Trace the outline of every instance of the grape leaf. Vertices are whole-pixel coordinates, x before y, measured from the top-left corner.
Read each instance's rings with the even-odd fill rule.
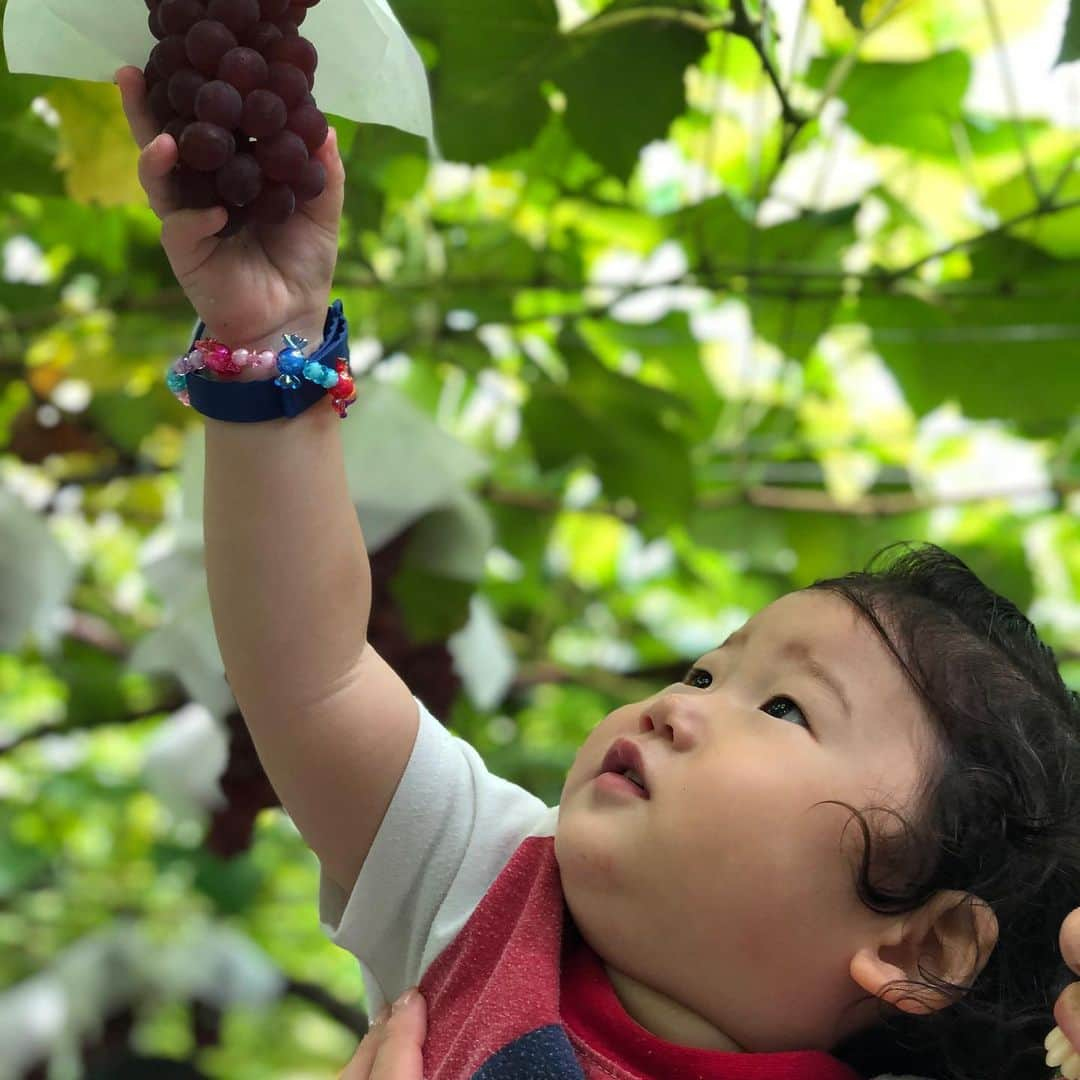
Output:
[[[1080,59],[1080,0],[1071,0],[1060,54],[1055,62],[1054,67]]]
[[[861,30],[864,26],[862,19],[861,12],[863,4],[863,0],[837,0],[838,4],[855,27]]]

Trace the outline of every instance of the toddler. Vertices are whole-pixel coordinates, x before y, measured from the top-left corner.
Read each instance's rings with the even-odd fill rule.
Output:
[[[682,680],[604,716],[579,749],[556,807],[489,773],[473,747],[448,733],[366,641],[372,586],[363,536],[347,490],[338,415],[322,400],[293,418],[257,417],[254,382],[274,375],[248,369],[225,389],[245,400],[245,423],[218,418],[200,396],[206,418],[205,560],[216,634],[231,688],[280,799],[320,862],[320,918],[329,937],[361,960],[372,1013],[416,983],[428,1006],[426,1080],[641,1080],[848,1080],[904,1075],[941,1080],[1040,1080],[1054,997],[1072,978],[1057,951],[1057,929],[1080,895],[1078,704],[1028,620],[952,555],[929,545],[780,598],[691,665]],[[194,335],[256,352],[281,349],[285,332],[307,339],[306,357],[341,331],[341,304],[327,311],[337,252],[345,177],[332,132],[317,155],[328,171],[327,190],[281,226],[222,239],[223,209],[178,210],[164,181],[177,156],[174,140],[155,133],[138,68],[118,72],[126,112],[142,151],[139,167],[174,272],[202,320]]]

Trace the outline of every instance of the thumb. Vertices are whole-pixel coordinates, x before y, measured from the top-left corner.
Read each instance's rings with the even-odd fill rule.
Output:
[[[330,124],[325,141],[314,155],[315,159],[321,162],[326,171],[326,185],[323,192],[315,199],[302,204],[302,209],[316,224],[336,233],[339,228],[344,201],[345,169],[338,150],[337,135],[335,128]]]

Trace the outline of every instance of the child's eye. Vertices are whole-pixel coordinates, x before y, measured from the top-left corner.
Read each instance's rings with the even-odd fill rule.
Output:
[[[806,728],[810,728],[807,716],[801,706],[791,697],[784,695],[776,695],[768,700],[763,707],[767,710],[774,702],[785,702],[793,706],[806,723]],[[691,667],[683,677],[682,682],[694,685],[693,680],[702,676],[711,681],[712,676],[707,670]],[[783,712],[779,718],[786,718],[789,712]],[[703,685],[697,688],[705,688]]]

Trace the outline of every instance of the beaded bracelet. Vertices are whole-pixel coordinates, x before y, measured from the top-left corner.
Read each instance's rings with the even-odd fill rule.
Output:
[[[166,375],[166,384],[181,403],[191,407],[186,377],[191,373],[207,369],[223,380],[233,378],[249,367],[257,369],[276,367],[279,374],[272,382],[284,390],[297,390],[305,379],[329,390],[332,405],[342,419],[346,418],[347,410],[357,399],[355,384],[351,376],[347,359],[338,357],[334,367],[304,357],[303,351],[308,345],[307,339],[294,334],[282,334],[285,348],[276,354],[271,349],[256,353],[246,349],[233,350],[212,338],[197,340],[190,352],[174,361]]]

